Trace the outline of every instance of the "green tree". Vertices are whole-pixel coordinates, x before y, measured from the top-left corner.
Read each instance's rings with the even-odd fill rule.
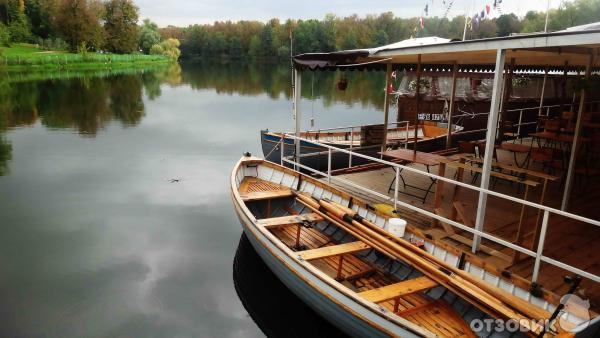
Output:
[[[0,22],[0,46],[9,46],[10,44],[10,34],[7,28],[4,24]]]
[[[162,55],[167,57],[173,61],[177,61],[181,53],[179,48],[180,44],[179,40],[172,38],[163,41],[151,47],[150,54],[157,55]]]
[[[153,23],[148,19],[144,19],[142,26],[140,27],[139,44],[140,48],[144,51],[144,53],[148,54],[150,49],[153,45],[158,44],[161,40],[161,38],[157,24]]]
[[[28,42],[32,39],[30,23],[25,13],[25,4],[24,0],[8,0],[7,3],[8,25],[8,29],[10,36],[12,42]]]
[[[249,45],[249,49],[248,53],[250,57],[255,58],[256,58],[260,57],[261,43],[257,35],[251,37]]]
[[[130,0],[110,0],[105,3],[104,28],[106,39],[106,48],[110,51],[116,53],[130,53],[136,51],[138,47],[138,7]]]
[[[260,51],[259,55],[264,58],[273,58],[277,56],[277,47],[274,43],[273,28],[268,24],[264,26],[260,36]]]
[[[70,51],[75,51],[80,47],[84,46],[85,48],[98,49],[102,46],[105,38],[103,29],[100,23],[100,19],[103,8],[99,2],[92,0],[61,0],[58,13],[56,19],[57,28],[60,34],[69,45]]]
[[[31,24],[31,30],[32,34],[42,39],[47,39],[55,35],[53,21],[53,19],[56,15],[56,2],[53,0],[27,0],[25,3],[25,13]]]
[[[507,36],[512,33],[516,33],[520,32],[522,28],[522,24],[518,17],[512,13],[510,14],[504,14],[496,19],[496,24],[498,31],[498,36]]]

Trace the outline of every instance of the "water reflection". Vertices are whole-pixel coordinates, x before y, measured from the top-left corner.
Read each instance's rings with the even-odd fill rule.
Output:
[[[246,236],[242,234],[240,238],[233,265],[233,278],[236,291],[244,306],[255,322],[268,337],[346,337],[343,333],[317,314],[286,288],[264,263],[254,250]]]
[[[184,71],[183,82],[190,84],[195,89],[216,89],[217,93],[251,95],[261,95],[266,93],[272,99],[282,98],[291,99],[291,69],[282,64],[276,67],[265,65],[258,65],[250,63],[228,63],[216,65],[212,64],[192,63],[182,65]],[[348,105],[359,104],[365,107],[374,107],[381,110],[384,102],[385,74],[380,72],[340,72],[318,71],[305,73],[302,80],[302,99],[321,99],[325,107],[329,107],[334,103],[343,103]],[[338,90],[336,84],[341,77],[345,77],[349,83],[345,91]]]
[[[0,176],[8,172],[8,163],[11,158],[12,146],[1,133],[7,129],[34,125],[38,122],[50,129],[71,129],[84,136],[93,137],[109,123],[116,121],[125,127],[138,125],[145,115],[143,93],[152,101],[163,95],[163,84],[172,87],[184,84],[195,90],[214,90],[218,94],[249,96],[267,95],[272,99],[291,99],[290,68],[282,64],[277,67],[244,63],[207,64],[195,63],[181,66],[177,64],[146,70],[130,70],[90,72],[70,72],[38,74],[3,74],[0,78]],[[338,103],[360,106],[378,110],[382,107],[384,81],[382,73],[347,72],[347,74],[328,72],[306,73],[303,79],[302,95],[304,100],[303,104],[311,107],[304,109],[314,115],[314,103],[317,99],[326,108]],[[348,79],[349,85],[345,91],[337,90],[336,83],[342,76]],[[267,124],[262,127],[274,127]]]

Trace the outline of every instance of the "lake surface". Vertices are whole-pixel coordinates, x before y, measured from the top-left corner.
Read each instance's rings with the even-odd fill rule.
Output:
[[[259,129],[292,130],[289,67],[257,66],[228,64],[184,64],[154,71],[92,74],[67,73],[33,76],[20,74],[0,75],[0,336],[45,337],[208,337],[263,336],[236,296],[232,278],[232,263],[242,230],[233,211],[229,195],[228,176],[233,165],[246,150],[261,157]],[[348,74],[348,91],[340,92],[334,87],[341,74],[318,72],[304,76],[302,108],[305,128],[313,116],[316,128],[381,122],[384,84],[383,74]]]

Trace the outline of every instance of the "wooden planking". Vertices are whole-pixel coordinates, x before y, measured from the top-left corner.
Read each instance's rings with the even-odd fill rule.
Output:
[[[377,303],[414,293],[426,290],[438,286],[436,282],[425,276],[424,276],[413,279],[404,281],[398,283],[359,293],[360,296],[370,301]]]
[[[305,222],[318,222],[323,220],[322,217],[315,213],[306,213],[306,214],[286,216],[269,218],[258,220],[257,225],[265,227],[274,227],[278,226],[287,225],[297,224]]]
[[[299,254],[298,257],[305,260],[310,260],[328,257],[344,254],[354,253],[362,250],[370,248],[370,246],[360,241],[351,242],[343,244],[327,246],[315,249],[304,251]]]
[[[240,194],[240,195],[245,202],[271,199],[282,198],[292,197],[293,195],[291,189],[281,189],[283,190],[261,191],[257,191],[244,193]]]

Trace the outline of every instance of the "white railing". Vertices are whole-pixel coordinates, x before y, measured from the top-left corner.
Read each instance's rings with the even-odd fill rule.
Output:
[[[553,214],[561,216],[600,227],[600,221],[595,220],[529,201],[472,185],[403,165],[358,153],[352,155],[393,167],[396,177],[393,198],[351,181],[337,176],[332,176],[331,163],[332,152],[341,152],[351,155],[352,151],[335,147],[315,141],[296,137],[292,135],[283,134],[281,138],[281,164],[288,163],[293,165],[296,170],[303,169],[327,178],[327,182],[337,181],[372,195],[393,203],[396,210],[400,206],[445,223],[462,230],[489,240],[493,242],[535,258],[532,274],[532,282],[537,282],[540,266],[542,262],[550,264],[579,275],[600,284],[600,276],[588,272],[568,264],[543,255],[544,244],[547,231],[549,216]],[[477,230],[459,222],[444,217],[402,201],[398,199],[400,174],[402,170],[421,175],[475,191],[504,199],[543,211],[543,215],[538,245],[536,252],[485,232]],[[297,161],[292,160],[293,156],[288,157],[284,156],[285,137],[298,141],[311,143],[327,149],[328,159],[328,167],[326,173],[301,164],[301,157],[297,157]]]
[[[349,133],[350,139],[350,145],[348,149],[351,151],[348,157],[348,167],[352,166],[354,150],[360,150],[381,147],[381,145],[375,145],[354,147],[354,144],[356,132],[360,132],[361,127],[379,126],[383,124],[368,124],[366,125],[358,125],[339,127],[316,129],[301,131],[302,134],[306,135],[314,133],[315,135],[315,140],[305,139],[305,141],[314,143],[321,139],[321,134],[329,133],[342,132]],[[396,122],[389,122],[387,125],[388,133],[390,129],[397,129],[404,128],[404,140],[402,141],[403,145],[406,150],[411,139],[409,135],[409,131],[410,121],[400,121]],[[323,151],[321,152],[313,152],[301,155],[303,157],[311,157],[325,154],[328,151]],[[288,132],[284,135],[290,135],[295,134],[292,132]],[[394,125],[397,128],[393,128]]]
[[[517,135],[521,136],[521,127],[528,125],[537,125],[538,121],[523,122],[523,113],[526,111],[538,111],[537,117],[546,117],[550,115],[550,108],[558,108],[564,106],[559,104],[549,105],[532,107],[512,109],[506,110],[506,112],[519,112],[518,123],[513,125],[517,127]],[[458,115],[452,116],[452,119],[464,117],[473,117],[481,115],[489,116],[489,112],[482,113],[469,113]],[[570,106],[570,111],[574,111],[573,110],[576,103],[572,103],[574,102],[563,105],[566,106]],[[589,101],[584,103],[586,105],[590,105],[600,103],[600,101]],[[453,132],[453,135],[458,135],[468,133],[472,131]],[[540,114],[545,110],[545,115]]]

